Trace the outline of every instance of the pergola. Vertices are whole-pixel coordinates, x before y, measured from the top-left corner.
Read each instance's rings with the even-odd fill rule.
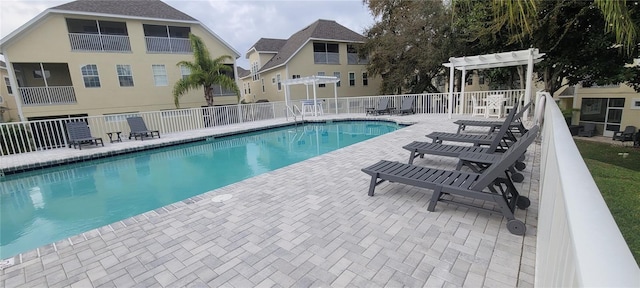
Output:
[[[453,110],[453,97],[454,75],[454,69],[462,70],[462,82],[463,84],[467,70],[484,69],[514,66],[527,65],[525,93],[525,103],[531,101],[533,71],[533,64],[540,62],[545,54],[539,52],[537,48],[532,48],[525,50],[515,51],[500,53],[463,57],[451,57],[448,62],[442,65],[450,68],[448,104],[448,110],[449,118],[451,118]],[[461,85],[461,97],[460,102],[464,103],[464,85]],[[527,118],[527,114],[523,115],[525,121]]]
[[[305,85],[307,99],[309,99],[309,91],[308,86],[313,86],[314,116],[317,116],[317,103],[316,88],[318,84],[334,83],[334,95],[336,111],[337,112],[338,103],[337,96],[337,83],[341,80],[337,77],[333,76],[315,76],[310,76],[293,79],[288,79],[281,82],[285,87],[285,102],[287,107],[289,107],[291,101],[290,97],[289,86],[294,85]]]

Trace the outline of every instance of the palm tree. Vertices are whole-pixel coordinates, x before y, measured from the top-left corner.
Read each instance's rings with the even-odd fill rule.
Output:
[[[637,40],[638,27],[632,18],[626,0],[592,0],[594,4],[601,12],[606,23],[607,30],[613,32],[616,36],[616,41],[624,47],[627,54],[631,51],[638,45]],[[538,18],[536,17],[538,4],[541,0],[493,0],[493,4],[497,26],[507,25],[511,28],[523,32],[518,36],[521,37],[532,32]]]
[[[223,72],[230,71],[233,69],[223,63],[227,60],[234,60],[230,55],[223,55],[215,59],[211,59],[209,51],[200,38],[193,34],[188,34],[193,52],[194,62],[185,61],[181,61],[176,65],[187,67],[192,73],[185,78],[181,79],[174,85],[173,92],[175,106],[179,109],[179,98],[185,93],[192,89],[196,89],[201,86],[204,87],[204,96],[208,106],[213,106],[213,85],[218,84],[224,88],[231,89],[238,93],[238,88],[234,80]]]

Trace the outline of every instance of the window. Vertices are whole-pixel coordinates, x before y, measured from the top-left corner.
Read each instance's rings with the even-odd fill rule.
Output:
[[[367,72],[363,72],[362,75],[362,85],[364,86],[368,86],[368,76]]]
[[[116,68],[120,87],[133,87],[134,85],[132,73],[130,65],[116,65]]]
[[[479,77],[479,85],[484,85],[485,83],[485,76],[482,74],[480,74]]]
[[[272,77],[272,85],[275,85],[276,84],[276,80],[275,77]]]
[[[355,73],[353,72],[349,72],[348,77],[349,75],[349,86],[355,86],[355,81],[356,81],[355,77]]]
[[[314,64],[339,64],[339,47],[337,43],[331,43],[313,42],[314,56]]]
[[[152,69],[154,80],[154,82],[156,86],[167,86],[168,84],[167,71],[166,73],[165,65],[161,64],[154,64],[152,65]]]
[[[294,74],[292,77],[292,79],[298,79],[302,77],[298,74]]]
[[[95,34],[112,35],[121,35],[125,36],[128,35],[126,24],[125,22],[101,21],[92,20],[76,19],[72,19],[68,18],[66,20],[69,33]]]
[[[320,76],[325,76],[325,72],[317,72],[317,75]],[[325,85],[327,84],[318,84],[318,87],[322,88],[327,86]]]
[[[279,74],[276,75],[277,86],[277,90],[280,91],[281,91],[282,87],[281,82],[281,75]]]
[[[340,81],[341,73],[339,72],[334,72],[334,76],[338,78],[339,81],[336,83],[336,87],[340,87]]]
[[[81,67],[82,77],[83,75],[84,84],[86,88],[100,87],[100,81],[97,68],[97,65],[93,64],[89,64]]]
[[[176,38],[188,39],[190,31],[190,27],[167,26],[163,25],[155,25],[143,24],[143,28],[145,36],[150,37]]]
[[[258,72],[259,69],[258,62],[253,62],[252,66],[251,67],[251,72],[253,81],[256,81],[260,79]]]
[[[368,58],[361,58],[358,54],[356,46],[352,44],[347,44],[347,64],[353,65],[356,64],[368,64],[369,61]]]
[[[251,94],[251,88],[250,83],[247,83],[248,93]]]
[[[7,88],[8,94],[13,94],[11,85],[10,80],[8,77],[4,77],[4,80]]]
[[[264,79],[261,79],[262,88],[262,92],[265,93],[266,92],[265,89]]]
[[[243,83],[244,94],[247,94],[247,87],[246,83]]]
[[[180,67],[182,79],[187,79],[191,73],[190,68],[186,66],[182,65]]]

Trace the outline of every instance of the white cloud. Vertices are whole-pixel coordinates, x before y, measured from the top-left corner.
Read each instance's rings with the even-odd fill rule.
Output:
[[[328,0],[323,1],[307,0],[290,1],[278,0],[267,1],[263,0],[248,1],[232,0],[164,0],[168,4],[197,19],[228,43],[242,55],[238,60],[238,65],[248,68],[248,64],[244,57],[245,52],[260,38],[280,38],[285,39],[318,19],[325,19],[334,20],[358,33],[362,33],[364,29],[373,24],[373,18],[360,0]],[[4,37],[46,9],[70,1],[47,0],[0,0],[0,37]]]

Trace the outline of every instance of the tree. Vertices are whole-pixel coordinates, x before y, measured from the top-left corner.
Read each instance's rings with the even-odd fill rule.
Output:
[[[451,37],[450,12],[442,1],[407,1],[385,0],[365,0],[372,14],[380,20],[365,31],[367,39],[359,53],[369,56],[368,73],[382,76],[382,93],[397,93],[407,91],[412,93],[431,92],[438,92],[432,80],[443,72],[442,63],[446,62],[456,48],[463,48],[465,45],[457,45],[453,42],[457,38]]]
[[[202,86],[204,89],[204,97],[208,106],[213,106],[213,85],[217,84],[224,88],[232,89],[237,93],[239,91],[235,81],[224,73],[226,71],[232,71],[232,68],[223,63],[227,60],[234,60],[230,55],[223,55],[215,59],[211,59],[209,51],[205,45],[199,37],[193,34],[188,34],[193,52],[194,62],[185,61],[181,61],[176,65],[187,67],[192,73],[185,78],[178,80],[174,86],[173,91],[174,101],[176,108],[179,108],[179,98],[185,93],[192,89],[196,89]]]
[[[591,1],[580,1],[599,10],[604,18],[604,22],[602,26],[606,32],[613,32],[616,39],[616,43],[622,44],[628,54],[638,47],[638,30],[640,27],[637,22],[633,20],[633,10],[638,9],[638,1],[616,0],[593,0]],[[518,40],[529,34],[532,34],[538,23],[539,17],[539,7],[546,2],[551,2],[553,1],[531,0],[494,0],[493,4],[495,15],[495,27],[501,27],[506,25],[515,33],[511,34]],[[566,1],[556,1],[559,2],[568,2]]]
[[[637,43],[638,39],[634,29],[628,27],[639,27],[640,16],[636,2],[618,1],[608,6],[600,1],[567,0],[551,1],[525,0],[501,0],[494,2],[491,20],[482,25],[467,22],[467,27],[475,27],[473,35],[477,35],[479,46],[483,53],[493,53],[502,46],[521,47],[520,49],[531,47],[539,48],[546,55],[545,60],[535,66],[539,80],[544,81],[546,90],[552,94],[564,85],[573,85],[581,82],[587,85],[591,83],[604,84],[631,82],[632,86],[638,81],[638,68],[625,67],[625,64],[632,63],[634,58],[638,57],[638,46],[621,45],[620,38]],[[627,20],[621,21],[620,27],[612,30],[608,18],[616,13]],[[487,39],[496,40],[496,35],[504,35],[505,30],[508,37],[489,42]],[[459,0],[458,2],[478,2],[473,0]],[[619,35],[615,29],[626,32]],[[628,6],[619,6],[624,2]]]

